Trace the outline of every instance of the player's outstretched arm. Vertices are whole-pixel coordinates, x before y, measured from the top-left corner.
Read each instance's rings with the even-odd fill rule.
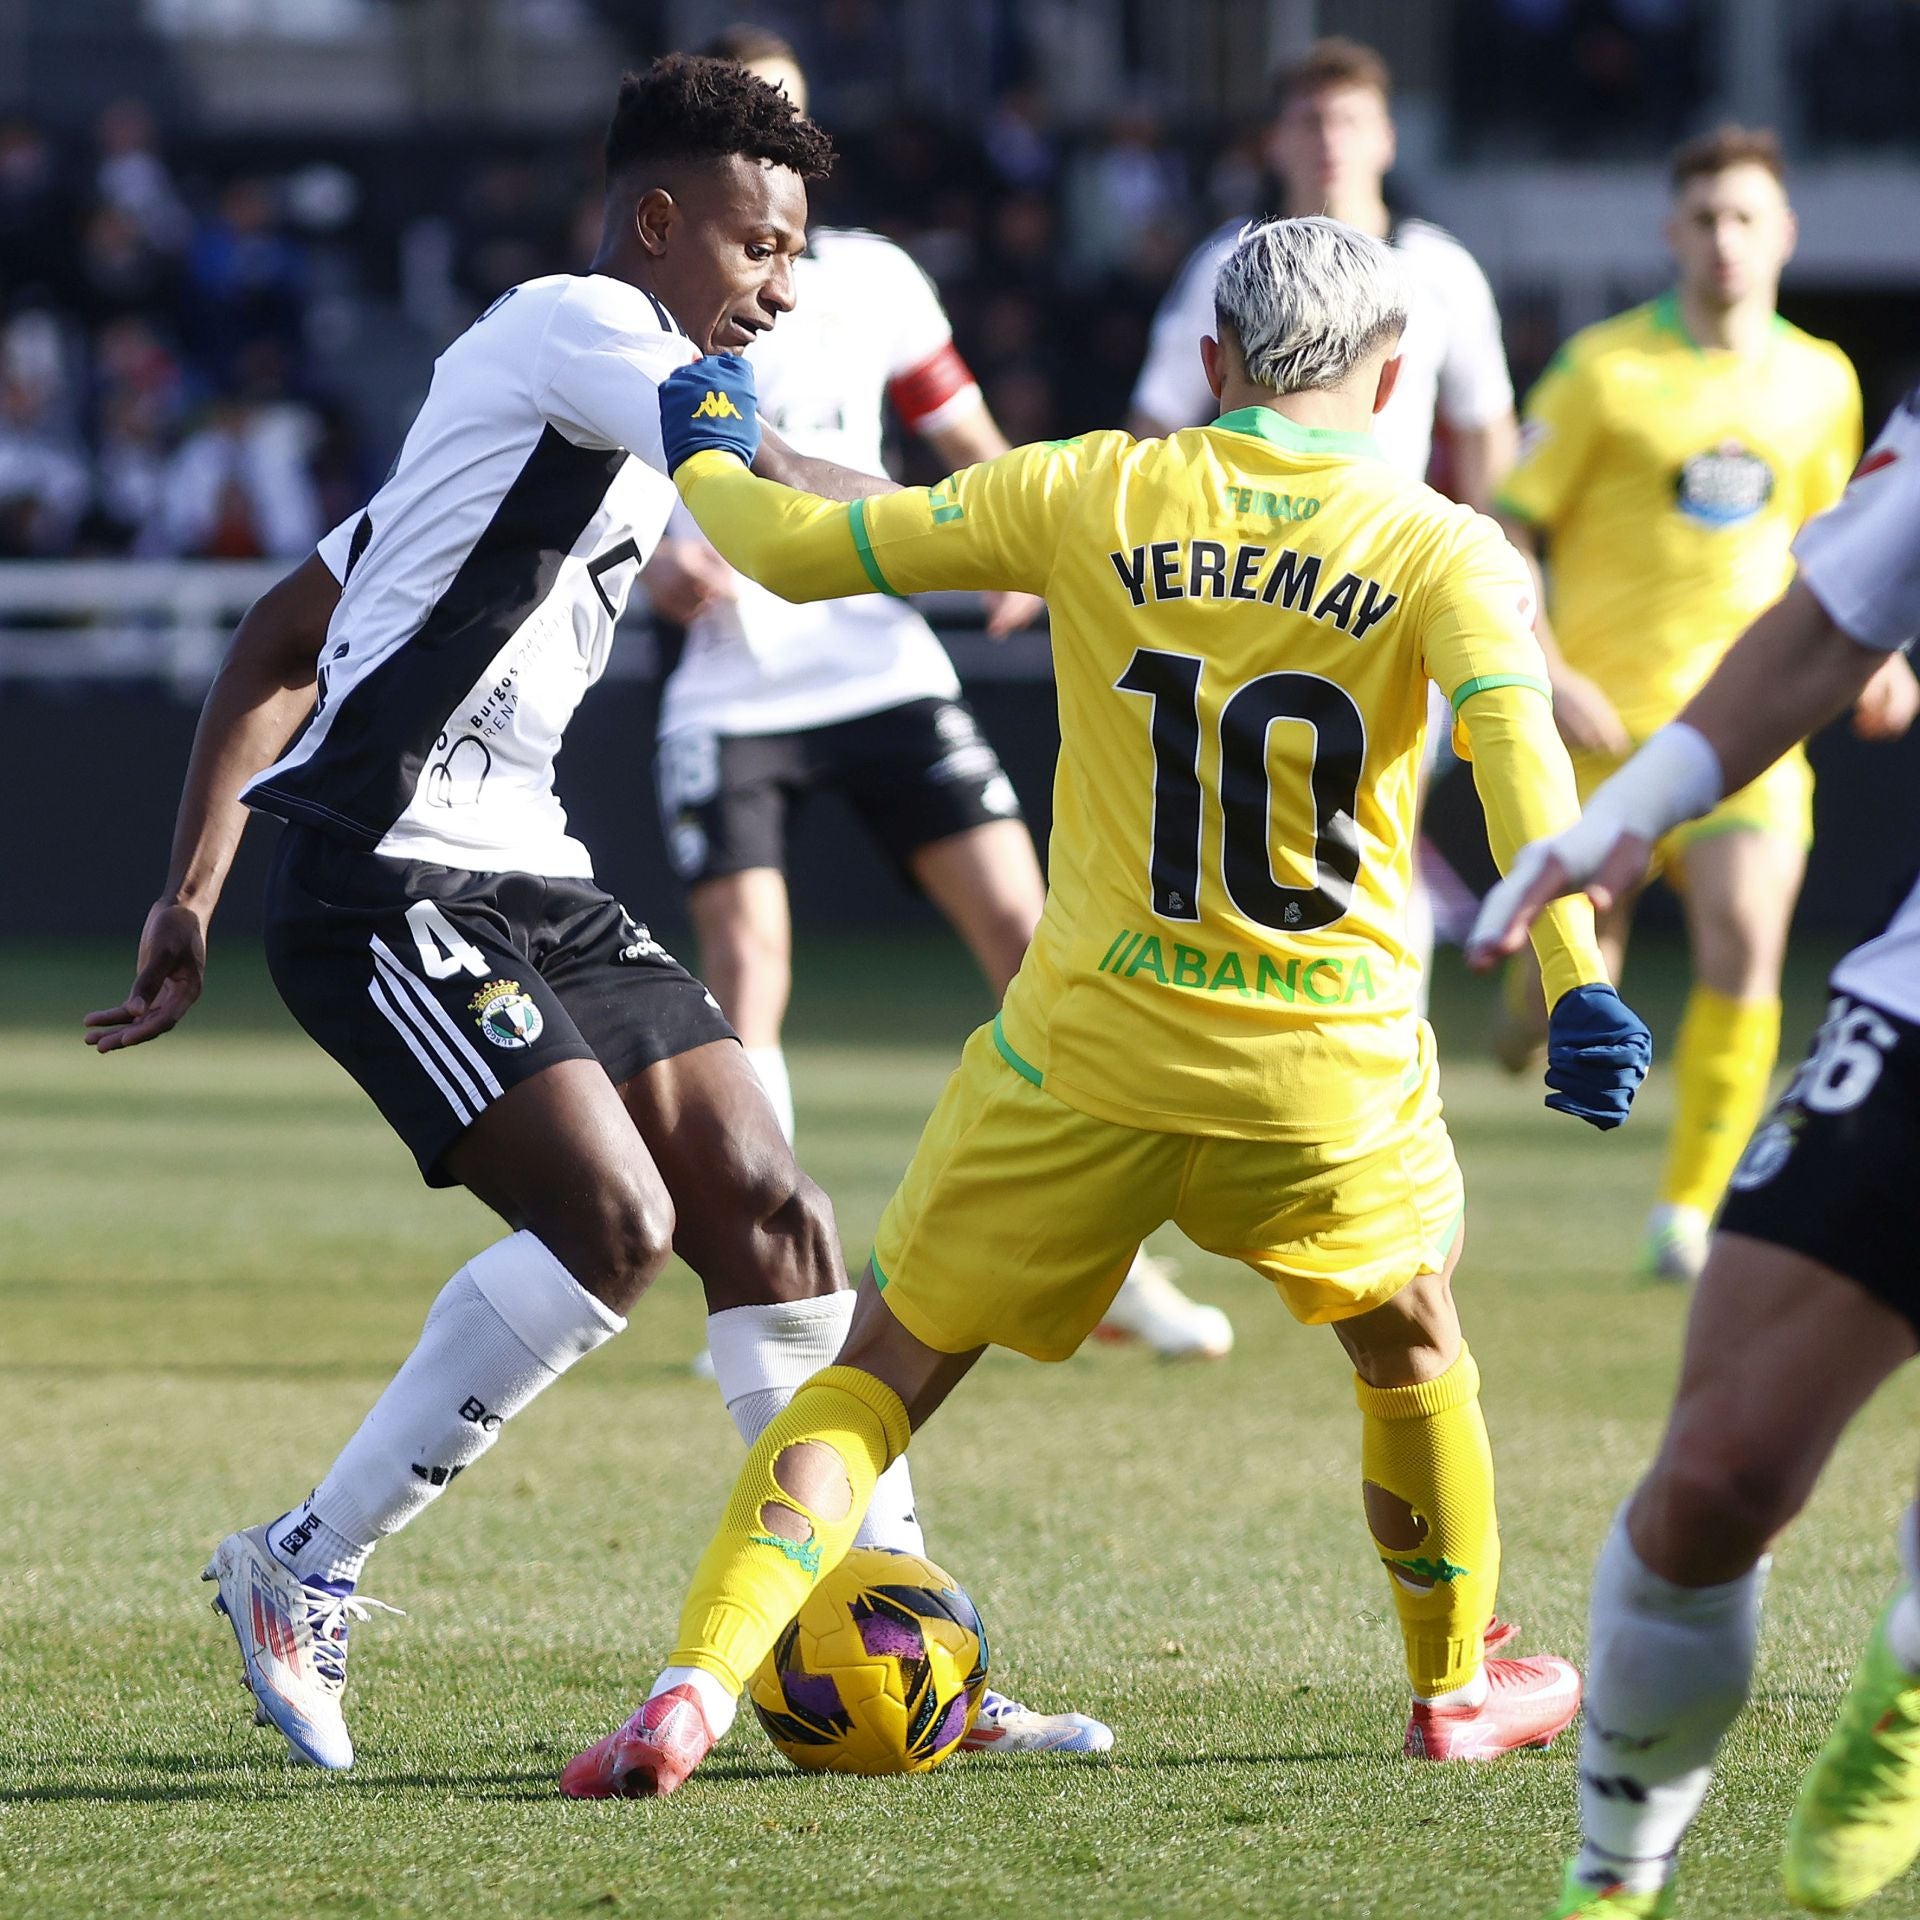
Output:
[[[1077,443],[1019,449],[930,488],[900,489],[843,503],[773,482],[749,470],[761,445],[751,371],[737,356],[714,356],[676,370],[658,387],[664,465],[701,530],[731,565],[789,600],[801,602],[871,593],[904,594],[942,588],[1045,590],[1061,517],[1087,460],[1101,456]]]
[[[886,477],[867,474],[829,461],[797,453],[763,421],[759,422],[759,447],[751,462],[752,470],[761,477],[794,490],[841,503],[899,491],[898,483]]]
[[[202,708],[179,806],[166,882],[143,927],[132,987],[120,1005],[86,1015],[84,1039],[102,1055],[138,1044],[171,1030],[199,997],[204,981],[207,927],[237,850],[248,812],[239,797],[247,782],[276,758],[313,705],[316,666],[341,589],[324,562],[314,554],[260,598],[243,618]]]
[[[1807,583],[1800,581],[1752,624],[1674,723],[1657,733],[1595,793],[1584,817],[1568,829],[1527,843],[1485,903],[1468,942],[1468,963],[1483,970],[1519,948],[1550,903],[1583,890],[1603,908],[1643,878],[1655,843],[1673,828],[1710,810],[1724,794],[1746,785],[1795,745],[1839,715],[1884,667],[1887,653],[1856,641],[1836,624]]]
[[[1592,910],[1585,900],[1562,900],[1547,909],[1532,933],[1549,1011],[1547,1105],[1607,1130],[1623,1123],[1651,1062],[1651,1040],[1646,1026],[1611,986],[1595,937]],[[1572,771],[1540,688],[1520,675],[1492,674],[1477,689],[1471,681],[1456,694],[1472,747],[1472,762],[1494,856],[1505,873],[1547,822],[1570,823],[1578,814]]]
[[[972,407],[942,426],[922,431],[949,473],[1011,452],[1011,446],[977,389]],[[986,633],[997,641],[1032,624],[1044,608],[1044,599],[1038,594],[991,589],[984,597],[987,605]]]

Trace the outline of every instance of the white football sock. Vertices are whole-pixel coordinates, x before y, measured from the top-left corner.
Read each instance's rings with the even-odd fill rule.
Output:
[[[1717,1747],[1748,1698],[1767,1562],[1741,1579],[1706,1588],[1681,1588],[1650,1570],[1632,1547],[1622,1509],[1600,1554],[1592,1592],[1585,1717],[1580,1750],[1580,1802],[1584,1839],[1575,1874],[1588,1885],[1622,1882],[1631,1892],[1653,1892],[1671,1876],[1674,1856],[1707,1790]]]
[[[1886,1626],[1888,1645],[1897,1661],[1909,1673],[1920,1674],[1920,1589],[1915,1588],[1920,1579],[1920,1506],[1910,1506],[1902,1518],[1899,1534],[1901,1556],[1908,1583],[1889,1611]]]
[[[536,1236],[522,1230],[486,1248],[450,1279],[429,1312],[417,1345],[307,1502],[274,1525],[268,1534],[276,1556],[295,1573],[340,1579],[355,1578],[366,1554],[380,1539],[404,1526],[493,1444],[503,1424],[584,1355],[624,1328],[626,1321],[582,1288]]]
[[[790,1146],[793,1142],[795,1130],[795,1109],[789,1074],[782,1047],[748,1047],[743,1050],[772,1102],[783,1134]]]
[[[718,1678],[702,1669],[690,1667],[669,1667],[663,1670],[650,1689],[647,1698],[652,1699],[676,1686],[687,1685],[694,1691],[716,1742],[729,1730],[737,1711],[738,1701]]]
[[[854,1294],[849,1290],[807,1300],[727,1309],[708,1317],[708,1335],[717,1386],[745,1443],[750,1446],[805,1381],[835,1362],[853,1315]],[[854,1544],[924,1554],[925,1540],[916,1516],[910,1469],[904,1454],[881,1474]]]

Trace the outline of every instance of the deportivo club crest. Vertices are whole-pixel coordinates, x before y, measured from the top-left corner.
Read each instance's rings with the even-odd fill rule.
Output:
[[[469,1005],[485,1038],[493,1045],[507,1049],[520,1049],[532,1045],[543,1032],[544,1019],[539,1007],[521,988],[518,982],[502,979],[486,982],[470,1000]]]

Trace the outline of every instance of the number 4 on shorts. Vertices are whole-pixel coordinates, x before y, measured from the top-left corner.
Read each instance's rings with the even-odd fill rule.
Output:
[[[435,901],[422,899],[410,906],[405,915],[425,974],[432,980],[443,980],[465,973],[481,979],[490,971],[487,957],[455,928]]]

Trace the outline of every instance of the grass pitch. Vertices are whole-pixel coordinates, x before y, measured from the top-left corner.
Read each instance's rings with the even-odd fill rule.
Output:
[[[1332,1337],[1298,1330],[1248,1274],[1182,1248],[1187,1284],[1232,1310],[1241,1345],[1222,1365],[1186,1370],[1100,1347],[1057,1369],[991,1355],[914,1450],[931,1551],[980,1601],[1004,1687],[1111,1720],[1120,1742],[1111,1760],[960,1761],[917,1781],[823,1780],[790,1772],[746,1717],[693,1785],[666,1804],[569,1805],[554,1790],[562,1761],[627,1713],[667,1643],[682,1582],[735,1469],[739,1445],[712,1389],[687,1376],[703,1312],[685,1273],[667,1277],[624,1335],[521,1417],[490,1459],[370,1568],[369,1589],[410,1612],[357,1629],[349,1711],[362,1759],[346,1779],[295,1771],[249,1722],[231,1641],[194,1576],[222,1532],[281,1511],[310,1485],[401,1359],[444,1276],[496,1230],[465,1196],[429,1195],[360,1093],[280,1016],[254,962],[223,949],[211,1001],[166,1042],[103,1062],[82,1052],[77,1016],[124,989],[119,953],[0,954],[0,1657],[0,1914],[11,1916],[761,1915],[1442,1916],[1537,1920],[1573,1835],[1573,1744],[1466,1770],[1400,1760],[1404,1699],[1389,1600],[1360,1523],[1352,1391]],[[1500,1463],[1509,1613],[1532,1648],[1581,1652],[1587,1572],[1611,1513],[1651,1448],[1671,1381],[1685,1302],[1626,1275],[1663,1134],[1667,1088],[1657,1080],[1625,1133],[1598,1137],[1496,1076],[1477,1047],[1484,995],[1447,979],[1440,1009],[1445,1090],[1472,1196],[1461,1293]],[[1784,1812],[1893,1569],[1892,1525],[1912,1479],[1914,1401],[1902,1383],[1868,1413],[1776,1567],[1758,1706],[1735,1734],[1690,1854],[1683,1915],[1748,1920],[1785,1913],[1773,1869]],[[871,941],[802,954],[792,1053],[804,1160],[831,1192],[856,1259],[983,998],[947,944]],[[1650,952],[1632,986],[1671,1032],[1674,969]],[[1819,1003],[1811,966],[1789,1003],[1788,1051],[1799,1052]],[[1876,1910],[1914,1912],[1911,1885]]]

